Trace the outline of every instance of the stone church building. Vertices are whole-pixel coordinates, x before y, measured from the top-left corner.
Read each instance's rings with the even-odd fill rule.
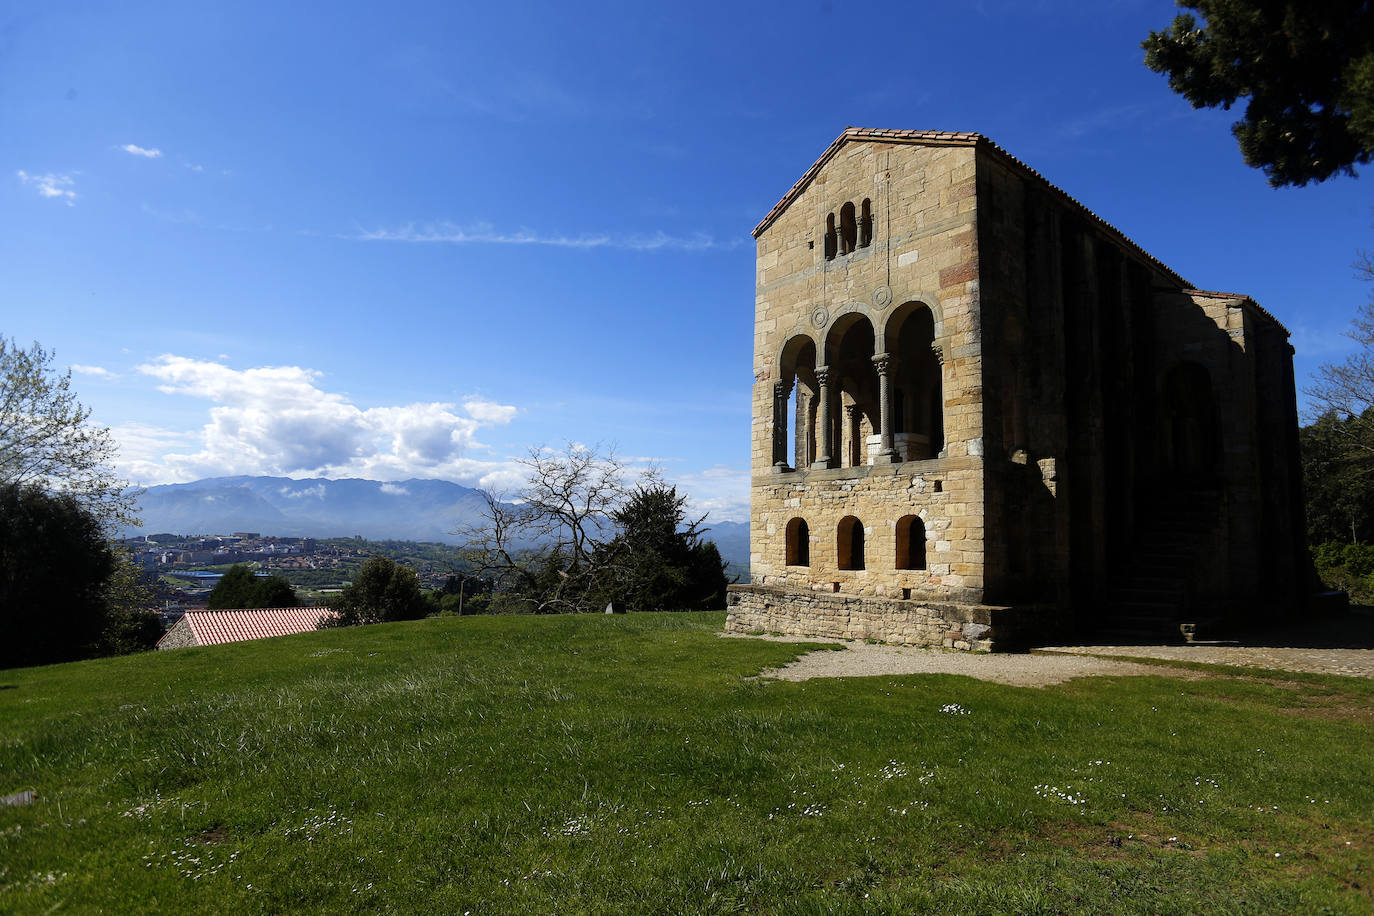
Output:
[[[837,139],[756,227],[757,255],[752,438],[751,584],[732,587],[727,628],[990,650],[1100,629],[1177,636],[1182,623],[1272,616],[1297,607],[1303,591],[1302,500],[1291,345],[1285,327],[1247,295],[1201,291],[1022,162],[980,134],[849,128]]]

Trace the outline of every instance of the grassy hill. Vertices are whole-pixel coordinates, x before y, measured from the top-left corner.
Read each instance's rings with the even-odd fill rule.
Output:
[[[1373,685],[1352,679],[1265,676],[1094,678],[1036,691],[944,675],[784,683],[749,677],[803,651],[794,645],[716,638],[721,614],[431,620],[0,673],[0,794],[33,788],[39,796],[29,807],[0,807],[0,912],[458,913],[1369,912],[1374,878]]]

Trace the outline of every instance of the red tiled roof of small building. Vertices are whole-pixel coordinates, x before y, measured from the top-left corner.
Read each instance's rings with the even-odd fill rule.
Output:
[[[959,132],[860,128],[851,126],[846,128],[842,133],[781,199],[755,228],[751,234],[757,238],[806,188],[830,159],[848,142],[872,141],[953,146],[972,146],[985,148],[1040,182],[1112,236],[1150,262],[1182,287],[1192,286],[1173,270],[1128,238],[1124,234],[1025,163],[982,134],[970,132]]]
[[[186,612],[184,620],[195,638],[196,644],[201,646],[259,639],[314,631],[322,619],[334,613],[327,607],[291,607],[256,609],[193,609]]]

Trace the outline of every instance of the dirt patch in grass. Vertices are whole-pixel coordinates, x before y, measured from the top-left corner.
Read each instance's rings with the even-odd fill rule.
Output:
[[[197,842],[206,845],[218,845],[227,841],[230,839],[230,832],[226,826],[218,825],[200,832],[192,838]]]

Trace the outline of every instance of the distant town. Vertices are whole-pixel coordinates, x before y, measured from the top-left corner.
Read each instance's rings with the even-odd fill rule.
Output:
[[[462,575],[466,568],[457,546],[436,543],[352,538],[277,537],[254,532],[236,532],[228,534],[183,535],[160,533],[127,538],[122,541],[132,559],[148,578],[157,580],[163,619],[173,619],[189,607],[203,607],[211,590],[230,566],[240,563],[252,566],[261,575],[281,575],[292,583],[305,603],[325,603],[351,580],[361,564],[370,556],[383,555],[401,561],[415,571],[426,589],[441,589],[451,576]]]

